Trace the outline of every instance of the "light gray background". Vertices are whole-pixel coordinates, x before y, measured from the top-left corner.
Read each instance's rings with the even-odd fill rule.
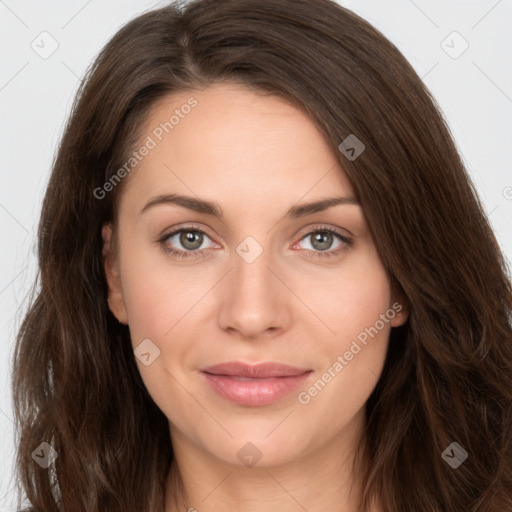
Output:
[[[26,294],[35,277],[35,238],[41,201],[56,148],[81,76],[105,43],[121,26],[138,14],[165,2],[137,0],[76,0],[70,1],[0,0],[0,139],[1,143],[0,232],[0,325],[0,511],[15,510],[12,473],[14,451],[10,389],[10,365],[15,335],[26,307]],[[512,0],[413,0],[349,0],[340,2],[368,20],[398,46],[414,67],[439,102],[482,199],[499,241],[508,260],[512,260],[512,78],[510,54],[512,47]],[[53,38],[58,44],[56,51],[45,59],[30,47],[35,46],[40,53],[51,50]],[[468,43],[467,51],[458,56]],[[40,35],[44,30],[51,35]]]

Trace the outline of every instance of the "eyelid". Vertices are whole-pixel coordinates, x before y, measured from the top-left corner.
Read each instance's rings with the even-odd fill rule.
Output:
[[[331,225],[319,223],[313,224],[301,229],[294,236],[293,238],[300,237],[300,241],[306,236],[316,232],[323,231],[327,231],[332,232],[338,235],[343,238],[349,238],[354,236],[351,232],[346,229],[342,228],[335,227]],[[342,233],[346,231],[346,234]]]
[[[319,223],[321,224],[314,224],[313,224],[301,229],[294,234],[293,238],[299,237],[299,241],[303,239],[306,235],[323,230],[334,232],[340,236],[346,238],[355,236],[347,229],[334,227],[330,225]],[[163,234],[158,237],[160,239],[164,238],[166,239],[183,230],[197,231],[206,234],[210,239],[214,240],[216,238],[210,234],[208,228],[200,224],[186,223],[186,224],[171,228],[171,231],[164,230]],[[346,235],[342,233],[346,231]]]
[[[203,225],[191,223],[187,223],[183,225],[179,225],[174,227],[169,230],[164,230],[158,238],[161,239],[167,239],[172,236],[182,231],[196,231],[204,234],[208,236],[213,242],[215,237],[210,234],[208,228]]]

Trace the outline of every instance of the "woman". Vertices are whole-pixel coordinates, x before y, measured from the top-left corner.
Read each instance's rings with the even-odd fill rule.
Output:
[[[19,333],[14,362],[14,394],[19,432],[18,467],[21,486],[34,510],[166,511],[273,510],[415,511],[512,510],[512,331],[511,327],[512,289],[504,259],[435,100],[398,50],[368,23],[330,0],[197,0],[182,6],[173,5],[141,15],[119,31],[100,54],[80,90],[59,149],[43,205],[39,234],[40,287]]]

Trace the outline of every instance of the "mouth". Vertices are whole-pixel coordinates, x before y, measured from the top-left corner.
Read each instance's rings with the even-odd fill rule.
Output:
[[[277,363],[263,363],[256,365],[249,365],[238,362],[230,362],[201,369],[200,371],[209,387],[217,394],[223,398],[239,405],[254,406],[262,406],[276,402],[298,388],[313,371],[309,369],[303,369]]]

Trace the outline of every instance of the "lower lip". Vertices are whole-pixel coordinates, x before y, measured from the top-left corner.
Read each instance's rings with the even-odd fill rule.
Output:
[[[310,374],[310,372],[295,376],[277,377],[261,379],[254,379],[242,380],[234,376],[216,375],[202,372],[205,377],[208,384],[217,394],[226,399],[239,405],[256,406],[260,406],[270,404],[275,402],[287,395],[299,387]]]

